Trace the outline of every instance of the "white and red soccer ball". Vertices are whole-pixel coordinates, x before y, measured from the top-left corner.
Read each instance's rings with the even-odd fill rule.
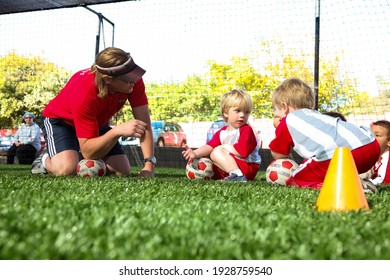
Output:
[[[199,159],[194,159],[191,163],[191,161],[187,163],[186,168],[186,174],[189,179],[193,179],[208,180],[212,179],[213,175],[214,175],[213,168],[213,163],[211,159],[207,158],[197,158]]]
[[[106,173],[106,166],[104,161],[100,159],[98,160],[83,159],[78,163],[77,168],[77,175],[81,177],[97,177],[104,176]]]
[[[269,165],[266,170],[266,181],[269,183],[273,184],[286,185],[286,181],[291,177],[294,171],[298,168],[298,164],[294,161],[290,159],[278,159],[273,161],[269,164]]]

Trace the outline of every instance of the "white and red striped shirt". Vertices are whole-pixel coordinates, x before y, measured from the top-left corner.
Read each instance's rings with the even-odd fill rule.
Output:
[[[272,151],[285,155],[289,155],[292,148],[304,159],[311,159],[320,162],[328,160],[332,158],[336,147],[347,147],[353,150],[357,148],[373,142],[375,138],[369,128],[342,121],[341,119],[326,115],[314,110],[306,109],[302,109],[289,113],[286,117],[282,119],[276,130],[276,137],[271,142],[269,146]]]
[[[377,185],[382,184],[390,184],[390,171],[389,156],[390,152],[386,150],[381,156],[378,162],[376,163],[372,169],[372,174],[370,180],[373,184]]]

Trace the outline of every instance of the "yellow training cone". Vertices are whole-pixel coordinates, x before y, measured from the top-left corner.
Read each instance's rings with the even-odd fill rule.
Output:
[[[349,148],[345,147],[336,148],[325,177],[324,182],[315,206],[318,211],[344,211],[364,209],[369,210],[368,204],[366,199],[352,154]]]

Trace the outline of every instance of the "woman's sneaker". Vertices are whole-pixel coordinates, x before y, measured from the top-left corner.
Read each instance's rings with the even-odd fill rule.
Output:
[[[43,158],[45,161],[48,154],[49,153],[41,153],[39,157],[35,159],[33,163],[32,162],[32,166],[31,173],[34,174],[47,174],[47,172],[42,163]]]

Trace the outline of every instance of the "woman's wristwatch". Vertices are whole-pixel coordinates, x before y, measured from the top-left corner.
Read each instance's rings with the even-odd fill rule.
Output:
[[[155,156],[150,156],[152,157],[148,157],[144,159],[144,163],[150,162],[154,165],[156,165],[157,161]]]

